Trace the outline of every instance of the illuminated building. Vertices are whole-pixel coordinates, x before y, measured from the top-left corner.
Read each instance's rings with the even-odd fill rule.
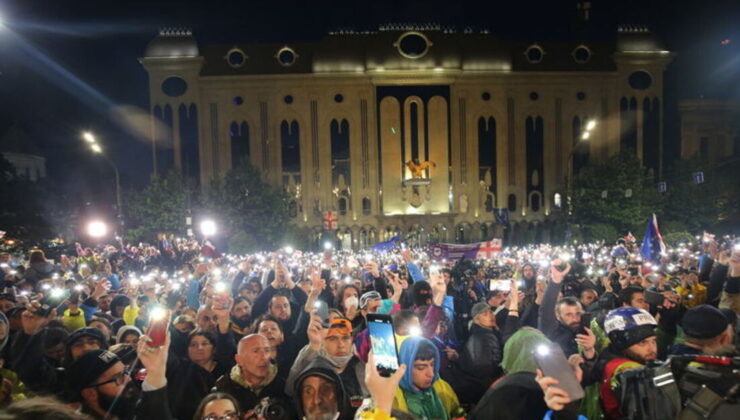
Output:
[[[459,30],[431,25],[384,25],[373,31],[339,30],[314,43],[198,45],[194,36],[187,30],[164,30],[151,41],[140,61],[148,73],[153,128],[163,125],[171,130],[153,130],[153,160],[159,173],[172,166],[204,183],[221,174],[246,157],[269,181],[284,186],[293,198],[290,209],[295,222],[314,229],[317,247],[324,211],[338,211],[339,236],[342,247],[362,247],[398,234],[415,233],[419,241],[472,242],[500,236],[515,242],[528,238],[547,241],[562,217],[568,176],[591,159],[601,159],[627,147],[634,150],[648,168],[661,171],[662,139],[663,71],[672,58],[645,27],[619,27],[615,42],[504,42],[485,30]],[[509,209],[509,225],[494,224],[493,209]],[[430,163],[415,179],[407,162]],[[594,127],[584,134],[589,123]]]

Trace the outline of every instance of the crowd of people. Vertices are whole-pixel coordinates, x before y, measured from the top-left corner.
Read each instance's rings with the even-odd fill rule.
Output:
[[[733,237],[692,241],[667,248],[656,259],[643,258],[631,235],[612,244],[536,245],[504,248],[488,259],[433,260],[424,249],[399,246],[385,252],[351,251],[303,252],[289,248],[243,256],[221,254],[209,244],[161,235],[152,244],[117,243],[86,248],[79,244],[53,261],[39,248],[22,254],[0,253],[1,286],[0,305],[0,419],[192,419],[196,420],[279,419],[333,420],[358,419],[508,419],[737,418],[739,392],[737,315],[740,308],[740,247]],[[368,324],[374,313],[391,316],[399,365],[394,373],[378,368]],[[547,371],[542,357],[562,357],[560,377]],[[572,374],[576,391],[562,382]]]

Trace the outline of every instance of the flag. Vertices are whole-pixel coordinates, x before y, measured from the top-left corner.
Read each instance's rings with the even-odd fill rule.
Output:
[[[203,244],[201,248],[201,253],[207,257],[214,259],[220,258],[222,255],[216,248],[214,244],[210,240],[206,239]]]
[[[493,212],[494,214],[495,223],[501,225],[508,225],[509,221],[509,212],[507,208],[495,208]]]
[[[636,239],[631,232],[628,232],[628,236],[627,234],[624,238],[626,242],[636,242]]]
[[[387,241],[378,243],[372,246],[372,250],[378,252],[387,252],[396,246],[397,242],[401,239],[401,235],[396,235]]]
[[[501,251],[501,239],[492,239],[491,241],[481,242],[480,241],[478,251],[476,257],[480,259],[491,259],[495,254]]]
[[[461,245],[455,244],[433,243],[428,244],[428,252],[431,260],[440,260],[444,259],[449,260],[454,260],[462,258],[471,259],[476,259],[480,247],[479,243]]]
[[[338,228],[338,222],[339,220],[336,211],[325,211],[323,214],[323,221],[322,219],[324,229],[328,231],[337,230]]]
[[[659,230],[656,216],[654,213],[651,218],[649,218],[645,235],[640,253],[644,260],[651,260],[654,262],[660,262],[661,254],[665,252],[666,248]]]

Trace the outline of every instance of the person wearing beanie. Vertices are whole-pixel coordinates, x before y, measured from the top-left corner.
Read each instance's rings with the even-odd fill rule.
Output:
[[[642,309],[631,307],[621,307],[612,310],[608,313],[604,321],[604,328],[610,340],[609,346],[599,356],[596,364],[592,371],[594,375],[593,382],[599,383],[599,395],[605,419],[623,419],[619,396],[620,375],[627,370],[642,367],[645,363],[657,359],[657,341],[656,332],[657,322],[650,313]]]
[[[502,339],[496,324],[496,318],[492,309],[486,302],[477,302],[472,308],[470,314],[472,321],[469,336],[460,354],[458,365],[465,376],[459,381],[459,385],[465,387],[466,391],[459,393],[463,404],[477,402],[492,383],[501,376],[502,371],[499,365],[502,359]]]
[[[728,317],[719,309],[711,305],[703,304],[687,310],[680,323],[685,335],[684,343],[675,344],[669,348],[668,355],[685,355],[714,354],[720,349],[732,343],[733,330],[729,326]]]
[[[120,328],[117,333],[115,339],[115,343],[118,344],[123,343],[127,344],[131,344],[135,346],[142,334],[141,330],[137,326],[127,325]]]

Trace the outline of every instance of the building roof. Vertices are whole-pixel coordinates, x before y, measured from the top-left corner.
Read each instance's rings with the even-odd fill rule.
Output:
[[[41,151],[28,134],[19,124],[13,124],[0,138],[0,152],[11,152],[39,156],[43,156]]]
[[[199,49],[196,41],[189,29],[168,28],[160,30],[159,34],[147,45],[144,56],[148,58],[172,58],[195,57],[199,56]]]

